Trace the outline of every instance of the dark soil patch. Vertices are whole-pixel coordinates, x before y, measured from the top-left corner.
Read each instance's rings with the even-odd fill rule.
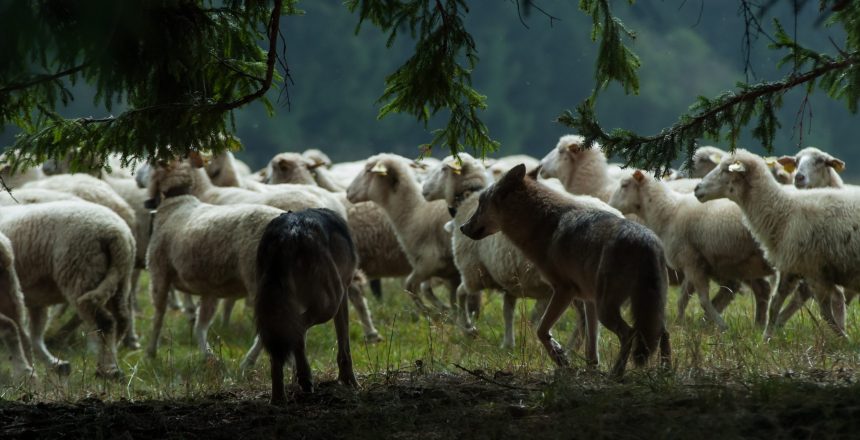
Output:
[[[0,402],[0,438],[173,438],[194,439],[285,438],[329,439],[394,438],[679,438],[821,438],[854,437],[860,433],[860,387],[821,385],[806,382],[775,380],[749,386],[709,385],[661,385],[657,382],[637,381],[625,384],[585,382],[576,376],[547,381],[545,377],[519,381],[508,375],[495,375],[494,383],[467,375],[436,374],[417,377],[403,376],[374,382],[366,378],[363,389],[357,392],[334,384],[321,384],[313,395],[290,390],[291,401],[282,408],[267,404],[268,393],[252,393],[235,390],[195,400],[116,402],[87,399],[72,403],[34,403]]]

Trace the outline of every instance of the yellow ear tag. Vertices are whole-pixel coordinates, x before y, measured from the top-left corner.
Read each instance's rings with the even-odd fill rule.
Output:
[[[453,163],[448,163],[447,166],[451,169],[454,174],[459,175],[462,173],[462,166],[456,163],[452,162]]]
[[[387,176],[387,167],[381,162],[377,162],[371,170],[372,173],[378,174],[383,176]]]
[[[745,167],[740,161],[736,161],[728,167],[728,171],[733,172],[738,172],[740,173],[745,172]]]

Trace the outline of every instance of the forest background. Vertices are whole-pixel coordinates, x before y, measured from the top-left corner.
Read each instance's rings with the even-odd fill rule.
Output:
[[[432,120],[426,127],[408,115],[396,114],[377,120],[385,79],[412,54],[414,42],[402,34],[387,48],[385,34],[367,24],[356,34],[357,17],[338,1],[306,1],[299,4],[305,15],[282,17],[281,29],[285,36],[290,77],[285,90],[269,90],[269,98],[278,105],[271,119],[259,101],[235,111],[237,133],[245,148],[236,154],[256,169],[263,166],[276,152],[321,148],[336,161],[358,160],[384,150],[417,158],[419,145],[431,141],[429,131],[444,126],[445,116]],[[480,114],[494,139],[500,142],[499,155],[522,153],[540,157],[553,147],[559,136],[571,131],[554,120],[589,96],[594,86],[593,68],[598,46],[590,39],[591,22],[574,1],[553,0],[540,3],[543,12],[534,8],[525,16],[514,1],[474,1],[464,21],[474,37],[480,60],[473,74],[473,86],[487,97],[488,109]],[[745,34],[746,24],[737,2],[668,0],[664,1],[614,2],[614,11],[638,37],[630,44],[641,60],[639,95],[627,95],[615,84],[601,94],[596,113],[605,128],[623,127],[647,135],[672,124],[700,95],[712,97],[742,81],[754,82],[781,78],[792,66],[775,67],[782,54],[769,50],[767,35]],[[846,161],[848,180],[860,180],[860,152],[855,141],[858,116],[846,111],[844,103],[834,101],[818,91],[807,97],[802,87],[787,93],[779,116],[782,123],[775,141],[776,154],[789,154],[806,145],[817,146]],[[759,20],[765,31],[772,32],[771,20],[777,18],[791,35],[810,48],[834,53],[833,41],[845,41],[840,30],[822,25],[815,1],[810,1],[794,15],[792,1],[774,3]],[[103,117],[109,112],[93,104],[94,89],[81,82],[72,87],[76,99],[59,112],[66,117]],[[739,145],[758,153],[765,153],[746,130]],[[17,129],[8,126],[0,136],[0,146],[11,146]],[[125,110],[121,103],[111,110],[116,115]],[[447,151],[437,150],[433,156],[443,156]]]

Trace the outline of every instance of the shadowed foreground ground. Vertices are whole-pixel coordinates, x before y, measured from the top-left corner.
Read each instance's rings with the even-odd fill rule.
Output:
[[[73,403],[34,403],[0,402],[0,438],[239,438],[461,438],[541,437],[564,438],[811,438],[856,437],[860,432],[860,389],[849,376],[837,382],[804,378],[771,378],[752,385],[724,385],[717,382],[680,385],[669,376],[661,377],[652,371],[636,372],[623,384],[615,384],[592,374],[568,371],[557,376],[519,380],[505,373],[449,374],[420,375],[413,373],[376,381],[365,378],[362,390],[355,392],[332,383],[319,384],[316,394],[306,395],[291,389],[289,404],[281,409],[267,404],[268,392],[225,392],[196,400],[121,402],[105,403],[94,397]]]

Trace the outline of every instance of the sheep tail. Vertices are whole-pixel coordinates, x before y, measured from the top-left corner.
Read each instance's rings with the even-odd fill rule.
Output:
[[[644,264],[640,267],[639,275],[639,290],[634,293],[631,298],[631,309],[634,321],[634,338],[632,355],[635,365],[640,366],[646,364],[651,354],[657,349],[665,328],[665,309],[667,300],[668,276],[665,258],[660,247],[660,252],[656,254],[652,253],[641,260]]]
[[[77,299],[78,304],[86,303],[103,305],[115,295],[128,296],[130,289],[130,279],[135,257],[134,243],[126,238],[121,230],[117,230],[112,234],[99,240],[102,251],[107,257],[107,272],[99,284],[93,289],[86,292]],[[121,301],[122,305],[128,301]]]

